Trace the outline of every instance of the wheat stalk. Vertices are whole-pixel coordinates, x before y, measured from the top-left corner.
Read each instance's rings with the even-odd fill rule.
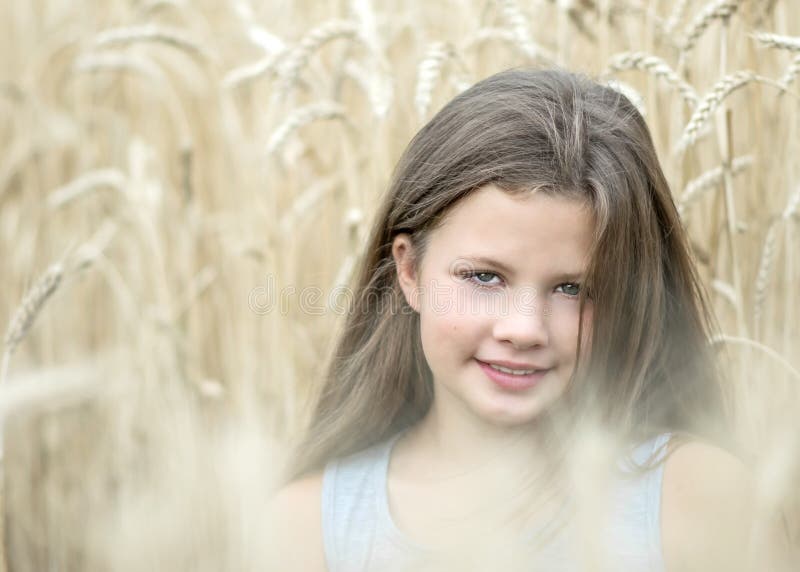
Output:
[[[113,239],[118,230],[117,225],[110,221],[106,220],[87,242],[83,244],[75,251],[73,266],[69,269],[70,273],[83,271],[90,266],[102,255]]]
[[[529,45],[526,47],[518,41],[518,37],[513,30],[502,28],[480,28],[477,32],[462,45],[462,51],[472,50],[478,48],[481,44],[492,41],[498,41],[509,45],[526,57],[530,57],[531,50],[535,50],[537,58],[550,65],[556,65],[557,58],[554,53],[531,40]]]
[[[0,83],[0,95],[7,98],[15,103],[21,103],[28,99],[28,96],[22,88],[12,81],[2,80]]]
[[[65,185],[58,188],[51,193],[47,199],[48,206],[51,208],[59,208],[85,194],[87,194],[99,188],[110,187],[122,193],[128,178],[118,169],[98,169],[86,173]]]
[[[370,70],[352,60],[348,60],[344,67],[345,72],[362,90],[366,95],[370,102],[374,115],[381,118],[386,116],[391,106],[393,96],[392,79],[385,74],[377,73],[373,70]]]
[[[697,104],[698,96],[694,88],[681,78],[677,74],[663,59],[643,52],[625,52],[614,56],[609,63],[610,70],[617,71],[622,71],[630,69],[638,69],[649,73],[664,80],[668,84],[675,88],[689,105],[693,107]]]
[[[179,29],[157,25],[150,24],[142,26],[115,28],[101,32],[94,38],[94,46],[98,48],[112,47],[141,42],[151,42],[166,45],[183,51],[193,56],[197,56],[207,60],[216,60],[215,56],[201,43],[189,36]]]
[[[324,101],[311,104],[297,109],[290,114],[275,130],[270,137],[267,146],[268,152],[271,154],[275,153],[283,144],[288,137],[296,130],[310,123],[322,120],[341,119],[345,118],[345,110],[343,106],[336,102]]]
[[[287,234],[291,233],[301,219],[313,209],[315,205],[319,204],[324,197],[332,192],[341,182],[340,177],[326,177],[311,185],[298,196],[280,219],[278,223],[278,227],[282,233]]]
[[[673,8],[666,20],[664,24],[664,32],[666,36],[671,36],[684,17],[688,8],[689,0],[676,0],[673,4]]]
[[[696,178],[687,183],[682,192],[678,204],[679,215],[684,216],[686,209],[693,203],[700,198],[705,191],[713,188],[721,182],[723,178],[723,167],[716,167],[705,172]],[[733,175],[737,175],[749,167],[753,164],[753,158],[750,154],[746,156],[734,158],[731,166]]]
[[[694,47],[699,39],[715,19],[728,19],[733,15],[740,5],[742,0],[714,0],[705,6],[693,19],[687,27],[679,43],[681,61],[683,61],[688,52]]]
[[[285,49],[277,52],[251,63],[243,65],[234,69],[227,73],[223,80],[222,85],[227,89],[232,89],[242,83],[252,81],[264,75],[277,75],[277,65],[286,52]]]
[[[727,344],[737,344],[755,348],[760,350],[773,359],[785,369],[791,376],[800,382],[800,373],[797,369],[775,350],[763,344],[751,339],[743,337],[732,336],[725,334],[721,334],[710,337],[709,342],[710,345]]]
[[[64,269],[62,263],[54,263],[45,272],[24,295],[20,305],[12,315],[5,335],[3,361],[0,370],[0,384],[5,379],[10,359],[15,350],[27,334],[47,301],[57,289],[63,279]]]
[[[150,61],[127,54],[111,53],[92,53],[90,54],[85,54],[77,58],[73,66],[73,71],[81,73],[93,73],[106,71],[115,72],[133,72],[158,81],[164,81],[165,77],[161,70]]]

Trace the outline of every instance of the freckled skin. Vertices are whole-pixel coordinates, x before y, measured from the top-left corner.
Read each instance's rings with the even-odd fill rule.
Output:
[[[432,233],[418,274],[403,270],[403,255],[413,249],[407,234],[396,237],[393,249],[398,265],[401,285],[408,301],[420,314],[420,333],[425,356],[434,376],[437,406],[456,406],[484,421],[503,426],[526,424],[561,395],[574,367],[579,324],[578,279],[564,279],[565,275],[585,272],[593,231],[593,217],[585,202],[535,193],[523,197],[510,195],[491,185],[472,193],[452,207],[443,225]],[[497,387],[482,370],[476,360],[507,360],[551,369],[538,385],[523,391],[513,392]],[[477,255],[503,263],[511,269],[510,273],[482,263],[467,263],[463,257]],[[591,301],[587,301],[584,313],[584,343],[588,345],[592,314]],[[480,273],[466,278],[465,272]]]

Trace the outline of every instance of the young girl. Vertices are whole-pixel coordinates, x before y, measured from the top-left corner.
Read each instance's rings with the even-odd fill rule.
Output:
[[[291,464],[289,482],[273,501],[276,569],[345,571],[420,570],[426,565],[448,566],[439,555],[465,554],[457,569],[577,570],[605,555],[610,570],[745,570],[752,499],[748,475],[734,454],[713,356],[708,343],[710,314],[690,256],[688,242],[644,121],[630,101],[613,89],[563,71],[510,70],[481,81],[452,100],[414,137],[400,160],[378,213],[356,277],[353,303],[320,389],[310,425]],[[608,482],[608,525],[579,532],[591,542],[577,545],[576,508],[581,482],[601,485],[604,472],[569,472],[579,444],[606,434],[615,436],[612,458],[619,461]],[[586,420],[593,420],[594,433],[585,433]]]

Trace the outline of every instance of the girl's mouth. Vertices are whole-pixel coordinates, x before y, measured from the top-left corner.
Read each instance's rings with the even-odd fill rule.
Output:
[[[517,370],[489,364],[476,359],[479,365],[489,379],[496,385],[506,390],[521,391],[538,384],[543,377],[551,370],[549,369],[521,370]]]

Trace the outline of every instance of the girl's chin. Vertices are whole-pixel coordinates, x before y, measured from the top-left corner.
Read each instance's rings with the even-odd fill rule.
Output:
[[[509,429],[522,428],[529,425],[534,425],[540,416],[540,412],[539,408],[517,409],[487,404],[478,411],[476,411],[477,416],[484,422],[494,426]]]

